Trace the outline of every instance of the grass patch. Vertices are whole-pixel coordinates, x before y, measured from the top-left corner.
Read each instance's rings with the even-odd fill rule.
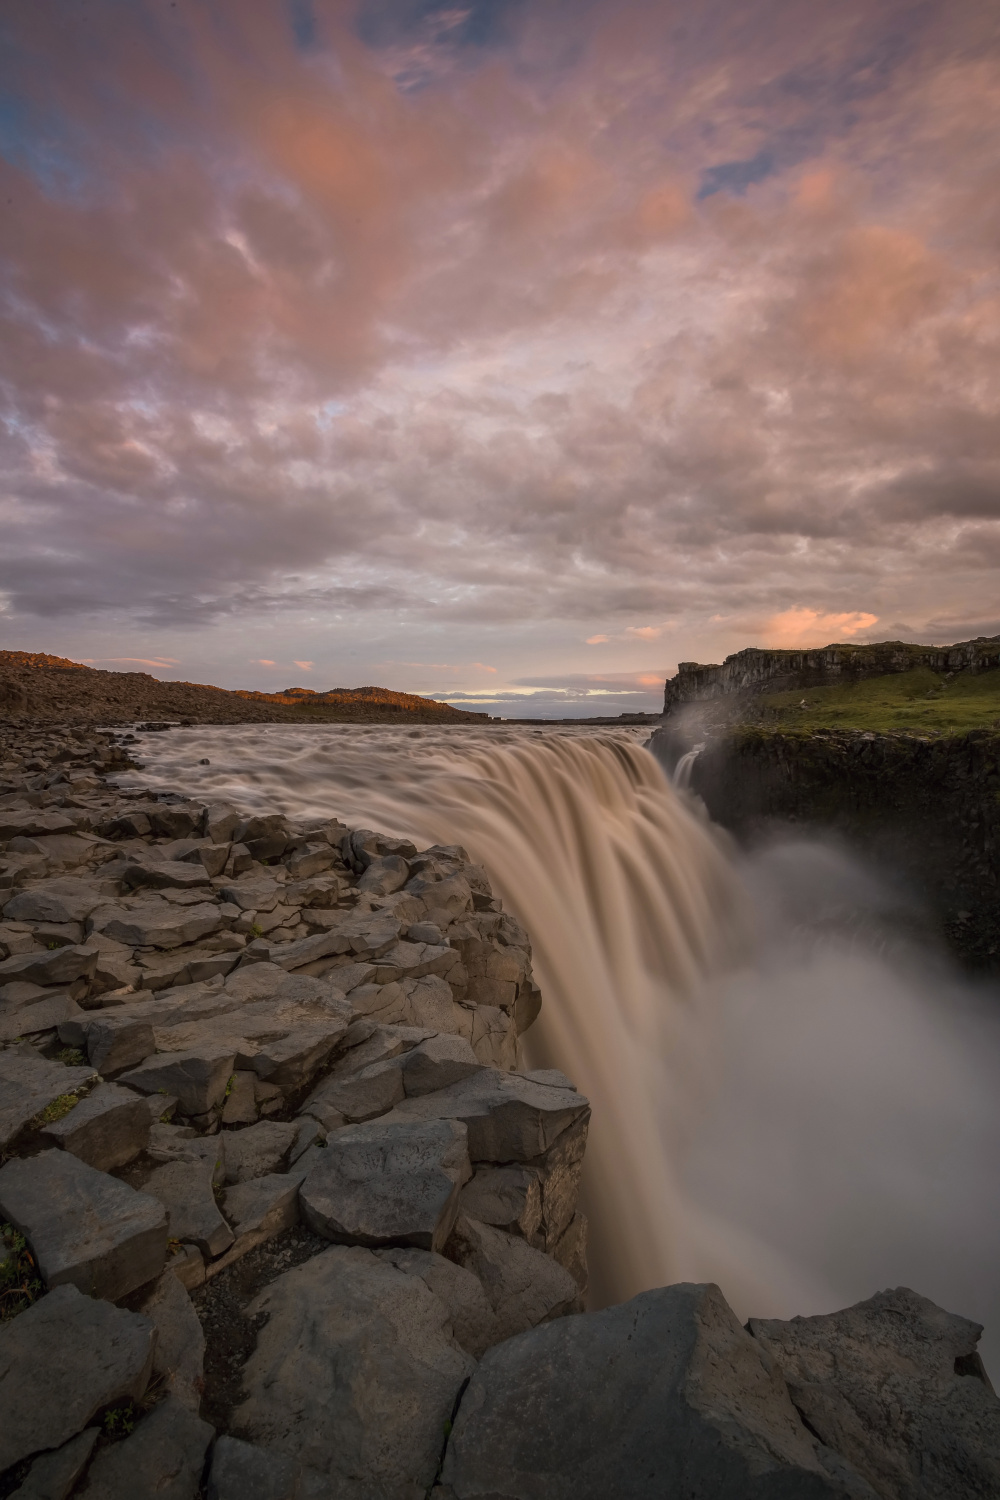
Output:
[[[24,1311],[42,1295],[43,1286],[33,1257],[23,1236],[9,1224],[3,1224],[0,1228],[0,1254],[3,1258],[0,1262],[0,1320],[7,1321]]]
[[[38,1129],[56,1122],[66,1116],[79,1102],[79,1095],[68,1093],[59,1096],[51,1101],[44,1109],[34,1116],[30,1123],[33,1128]]]
[[[941,674],[923,666],[910,671],[814,688],[763,694],[756,700],[761,723],[770,728],[792,729],[843,728],[875,731],[907,730],[928,734],[957,734],[973,729],[1000,728],[1000,670]]]

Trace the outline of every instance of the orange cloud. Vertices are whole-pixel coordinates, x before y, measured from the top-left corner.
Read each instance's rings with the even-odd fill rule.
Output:
[[[877,615],[864,612],[826,613],[804,607],[793,607],[772,617],[765,624],[765,643],[770,647],[784,649],[825,645],[835,642],[838,638],[851,637],[869,629],[879,620]]]
[[[586,644],[593,645],[607,643],[611,637],[605,634],[598,634],[586,639]]]
[[[297,660],[293,663],[302,670],[305,671],[311,671],[314,665],[313,661],[301,661]]]
[[[635,638],[647,641],[658,639],[662,632],[662,627],[645,626],[643,627],[627,627],[624,633],[627,637]]]

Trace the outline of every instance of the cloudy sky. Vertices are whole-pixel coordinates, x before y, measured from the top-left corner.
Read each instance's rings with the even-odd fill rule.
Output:
[[[664,675],[680,660],[716,660],[740,646],[896,638],[944,641],[1000,631],[1000,12],[990,0],[92,0],[4,0],[0,23],[0,645],[228,686],[385,684],[513,714],[656,708]]]

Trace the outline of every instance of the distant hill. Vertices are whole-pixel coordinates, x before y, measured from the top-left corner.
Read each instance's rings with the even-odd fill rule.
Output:
[[[316,691],[296,686],[271,694],[246,690],[229,691],[208,685],[159,680],[147,673],[106,671],[45,653],[0,652],[0,717],[8,721],[119,724],[143,720],[180,720],[194,723],[293,722],[484,722],[489,715],[467,712],[427,698],[374,686]]]

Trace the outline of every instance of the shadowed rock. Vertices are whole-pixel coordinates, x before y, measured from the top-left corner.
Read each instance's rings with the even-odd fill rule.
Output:
[[[154,1327],[147,1318],[81,1294],[75,1286],[61,1286],[0,1328],[0,1471],[41,1449],[57,1448],[83,1429],[100,1410],[117,1401],[137,1400],[144,1394],[152,1369],[155,1341]]]
[[[69,1282],[90,1295],[116,1301],[157,1276],[163,1268],[166,1253],[167,1219],[162,1203],[61,1150],[50,1150],[30,1158],[9,1160],[0,1171],[0,1213],[28,1239],[45,1283],[51,1288]]]

